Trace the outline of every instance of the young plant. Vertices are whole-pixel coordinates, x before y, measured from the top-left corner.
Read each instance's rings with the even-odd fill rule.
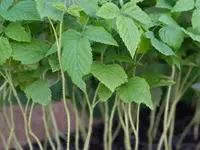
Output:
[[[112,150],[112,144],[121,126],[124,132],[124,145],[127,150],[131,150],[132,146],[130,140],[130,136],[133,132],[135,139],[134,149],[139,150],[139,134],[140,110],[144,103],[151,110],[150,115],[150,124],[148,132],[149,150],[151,150],[162,114],[164,114],[163,128],[163,132],[159,140],[158,150],[162,148],[163,142],[166,149],[172,149],[171,145],[175,121],[175,114],[177,104],[190,87],[200,76],[199,70],[192,79],[191,74],[195,71],[199,63],[195,49],[199,48],[200,36],[199,30],[200,26],[198,21],[200,4],[200,0],[180,0],[176,2],[172,0],[169,1],[161,0],[156,1],[156,7],[152,1],[132,0],[133,1],[114,0],[109,2],[101,0],[57,0],[53,1],[45,0],[2,0],[0,4],[0,35],[1,33],[0,42],[0,73],[2,82],[0,90],[1,98],[8,102],[11,107],[11,114],[13,114],[11,98],[15,97],[23,115],[26,136],[30,149],[34,149],[30,140],[30,135],[35,139],[41,150],[43,147],[36,135],[32,132],[31,123],[32,112],[36,104],[42,105],[43,119],[46,135],[51,145],[52,149],[61,149],[61,145],[59,139],[59,132],[56,121],[51,106],[52,100],[53,86],[61,82],[62,89],[59,98],[63,100],[66,115],[67,127],[66,149],[70,150],[71,123],[70,112],[67,103],[67,98],[72,98],[76,119],[76,137],[75,144],[77,150],[79,149],[79,129],[85,143],[83,149],[88,150],[90,147],[95,108],[101,107],[103,117],[105,122],[104,137],[104,150]],[[6,143],[0,131],[0,134],[7,149],[14,138],[14,147],[22,149],[14,134],[15,126],[12,115],[11,124],[7,118],[8,125],[10,131],[8,142]],[[78,115],[79,104],[85,114],[89,111],[88,129],[80,126],[82,118]],[[48,131],[48,124],[47,117],[53,123],[57,146],[53,144]],[[182,15],[182,12],[192,11],[192,17],[187,24],[180,20],[187,18],[187,13]],[[113,134],[113,122],[116,115],[120,122],[118,128]],[[26,97],[25,102],[18,96],[22,92]],[[193,49],[191,56],[187,56],[187,51]],[[189,69],[184,76],[182,75],[184,68]],[[30,105],[30,112],[27,117],[27,110]],[[157,114],[160,102],[162,106]],[[193,27],[188,27],[190,22]],[[196,62],[192,64],[194,57]],[[45,113],[48,109],[49,113]]]

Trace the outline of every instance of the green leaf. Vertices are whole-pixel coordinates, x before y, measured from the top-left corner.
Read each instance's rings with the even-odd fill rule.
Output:
[[[92,16],[95,16],[96,12],[97,14],[98,8],[99,10],[98,4],[96,0],[79,0],[76,2],[79,7],[82,8],[85,13]]]
[[[114,92],[115,88],[126,82],[127,82],[127,76],[125,72],[122,67],[116,64],[110,65],[105,65],[97,63],[93,63],[91,68],[91,72],[93,75],[95,77],[108,88],[113,92]]]
[[[152,22],[150,17],[139,7],[133,2],[129,2],[124,5],[123,6],[121,10],[122,14],[123,14],[132,18],[144,24],[151,24]]]
[[[108,47],[109,46],[104,44],[98,43],[94,45],[93,44],[92,50],[93,52],[100,53],[104,53]]]
[[[119,96],[125,103],[130,103],[135,102],[139,104],[143,103],[151,109],[153,109],[153,104],[151,98],[150,88],[148,84],[143,78],[137,77],[136,76],[128,80],[128,83],[123,84],[123,85],[116,89]]]
[[[171,3],[169,3],[169,0],[157,0],[156,5],[156,7],[170,9],[172,9]]]
[[[117,29],[119,33],[119,34],[127,48],[130,53],[133,59],[134,56],[140,41],[140,34],[137,27],[133,21],[133,20],[127,17],[123,16],[118,16],[116,21]]]
[[[46,57],[56,52],[57,52],[57,47],[56,42],[55,42],[48,51],[46,55]]]
[[[192,18],[192,24],[193,28],[195,28],[200,29],[200,9],[197,9],[193,11]]]
[[[181,12],[188,11],[194,8],[195,2],[194,4],[194,0],[178,0],[172,10],[172,12]]]
[[[104,61],[104,63],[107,63],[115,61],[123,62],[130,63],[135,63],[130,56],[122,55],[123,54],[118,54],[114,55],[114,54],[110,56],[105,58]]]
[[[191,38],[195,41],[196,41],[200,42],[200,35],[198,35],[192,32],[188,31],[183,28],[181,28],[182,31]]]
[[[172,65],[176,65],[180,70],[181,65],[180,64],[179,58],[173,55],[169,56],[163,56],[164,59],[168,64],[172,66]]]
[[[3,31],[4,33],[4,27],[0,26],[0,35]]]
[[[31,100],[35,103],[38,103],[42,105],[48,105],[51,101],[51,91],[49,87],[48,83],[42,80],[38,80],[27,86],[24,92],[25,92],[27,97],[33,99]]]
[[[102,27],[89,26],[85,31],[84,30],[83,36],[86,37],[90,40],[101,43],[111,45],[118,46],[118,45],[114,38]]]
[[[6,62],[6,60],[10,58],[12,51],[11,45],[10,44],[7,38],[1,37],[0,38],[0,64],[2,64]]]
[[[181,46],[184,39],[184,34],[180,29],[169,26],[164,26],[166,27],[162,27],[159,31],[159,35],[162,41],[172,48],[176,50],[178,50]]]
[[[55,5],[59,3],[62,3],[62,0],[36,0],[37,8],[38,11],[41,17],[41,18],[46,17],[48,17],[56,21],[57,20],[62,20],[63,15],[63,11],[56,8]]]
[[[107,101],[112,95],[112,93],[105,85],[101,84],[100,83],[99,92],[98,90],[98,95],[101,101]]]
[[[131,0],[131,2],[136,4],[137,3],[145,1],[143,0]]]
[[[138,48],[137,52],[135,53],[140,54],[141,54],[145,53],[152,48],[150,40],[148,39],[143,35],[142,34],[141,38]]]
[[[108,2],[109,3],[105,3],[99,10],[96,15],[102,18],[107,19],[113,19],[119,15],[120,11],[118,7],[114,3]]]
[[[14,0],[2,0],[0,4],[0,9],[6,10],[12,5]]]
[[[159,21],[165,24],[165,25],[169,25],[177,28],[181,28],[180,27],[177,23],[172,17],[170,14],[164,14],[159,17]]]
[[[53,55],[48,58],[48,59],[52,72],[56,72],[56,71],[60,70],[60,66],[58,58],[56,55]]]
[[[88,74],[90,71],[91,66],[92,62],[92,50],[89,42],[87,38],[81,37],[80,33],[79,33],[74,30],[67,30],[63,35],[64,46],[62,56],[62,66],[65,72],[66,70],[70,76],[71,76],[72,80],[81,90],[85,91],[86,86],[82,79],[83,76]]]
[[[7,11],[0,11],[0,13],[3,17],[4,18],[7,20],[15,22],[13,21],[33,20],[40,20],[40,17],[36,8],[36,4],[35,1],[21,1],[19,2]]]
[[[80,11],[82,11],[82,7],[81,9],[80,7],[76,5],[72,5],[68,8],[67,12],[73,16],[78,17],[80,17]]]
[[[165,86],[169,86],[175,84],[175,82],[171,80],[166,78],[164,75],[155,73],[145,73],[147,74],[143,74],[142,76],[147,82],[150,86],[151,87]]]
[[[153,33],[154,32],[149,31],[145,33],[146,37],[151,40],[152,46],[161,53],[166,56],[172,55],[176,55],[170,47],[168,47],[168,46],[157,39],[155,37]]]
[[[60,2],[53,5],[58,9],[62,11],[67,11],[67,7],[65,6],[66,5]]]
[[[31,37],[29,33],[27,33],[24,27],[19,23],[10,23],[5,30],[5,32],[6,36],[7,36],[12,39],[20,42],[29,42],[31,41]]]
[[[39,61],[44,58],[48,50],[48,45],[45,43],[38,40],[34,40],[29,43],[13,43],[11,44],[13,51],[12,55],[14,59],[22,62],[22,64],[31,64]]]
[[[196,0],[195,6],[198,8],[200,8],[200,0]]]

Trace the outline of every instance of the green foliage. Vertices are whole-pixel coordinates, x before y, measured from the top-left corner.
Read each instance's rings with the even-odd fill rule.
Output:
[[[127,81],[129,82],[124,84],[118,88],[117,89],[117,93],[122,100],[127,103],[129,103],[133,102],[138,103],[138,104],[143,103],[149,107],[151,109],[153,109],[153,104],[151,98],[150,88],[147,82],[142,78],[136,76],[132,78]]]
[[[147,38],[151,40],[151,43],[154,48],[164,55],[168,56],[172,55],[176,55],[175,54],[171,48],[167,45],[163,43],[157,39],[155,38],[154,33],[149,31],[150,32],[148,32],[145,34]]]
[[[51,101],[51,91],[49,87],[48,83],[42,80],[37,80],[39,81],[36,81],[32,83],[28,86],[26,88],[24,92],[25,92],[27,97],[31,99],[34,103],[38,103],[42,105],[48,105]]]
[[[89,26],[85,31],[84,30],[83,36],[88,38],[90,40],[101,43],[111,45],[118,46],[117,42],[113,39],[111,35],[102,27]]]
[[[0,7],[0,15],[5,19],[11,21],[15,21],[32,20],[40,20],[40,18],[36,8],[36,4],[35,1],[21,1],[19,2],[11,8],[7,10],[6,9],[2,9],[2,7]],[[8,3],[10,4],[6,6],[8,6],[12,3]]]
[[[46,105],[51,102],[51,93],[49,84],[53,85],[58,82],[60,78],[64,81],[72,81],[75,86],[81,90],[81,95],[85,94],[96,86],[96,83],[100,84],[99,91],[97,91],[98,96],[101,101],[107,101],[112,95],[117,94],[122,101],[128,103],[144,103],[151,109],[158,106],[162,95],[164,94],[163,86],[171,86],[178,83],[169,77],[168,69],[172,66],[177,66],[176,71],[185,67],[191,66],[197,69],[200,64],[199,58],[200,38],[200,0],[157,0],[151,1],[135,0],[127,1],[85,0],[16,0],[2,0],[0,3],[0,65],[1,76],[8,72],[11,76],[14,87],[20,91],[24,91],[28,98],[30,98],[36,103]],[[195,84],[192,88],[198,88]]]
[[[150,86],[151,87],[165,86],[169,86],[175,84],[175,82],[166,78],[166,77],[160,74],[150,73],[145,73],[147,74],[143,74],[142,76],[147,82]]]
[[[89,0],[76,0],[79,7],[82,8],[85,13],[92,16],[96,16],[95,15],[97,12],[99,8],[98,5],[97,0],[91,0],[93,1]]]
[[[199,22],[200,14],[200,9],[195,9],[197,10],[194,10],[192,17],[192,24],[193,28],[195,28],[200,29],[200,20]]]
[[[46,17],[48,17],[54,20],[61,20],[63,15],[63,11],[55,7],[55,5],[59,4],[63,1],[61,0],[56,0],[58,1],[52,0],[36,0],[37,8],[38,11],[41,17],[41,18]]]
[[[194,0],[179,0],[175,3],[177,4],[173,7],[172,12],[179,12],[188,11],[194,8],[195,2],[194,4]]]
[[[152,23],[150,18],[140,7],[135,4],[135,2],[129,2],[125,4],[122,8],[121,13],[134,19],[142,23],[143,24],[150,24]]]
[[[113,19],[119,15],[120,11],[118,7],[114,4],[109,2],[110,3],[105,3],[98,11],[96,15],[105,19]]]
[[[71,76],[72,80],[78,87],[84,91],[86,87],[84,82],[82,79],[83,76],[88,74],[90,71],[90,66],[92,63],[92,50],[90,46],[88,39],[80,36],[82,35],[74,30],[67,30],[63,35],[64,46],[62,56],[62,66],[65,72],[66,70],[70,76]]]
[[[15,40],[21,42],[29,42],[31,41],[31,37],[30,35],[22,25],[18,23],[13,23],[9,24],[5,30],[5,35],[12,39],[13,40]]]
[[[172,9],[172,1],[174,0],[157,0],[156,5],[156,7],[170,9]]]
[[[112,93],[105,85],[101,84],[99,88],[99,90],[98,95],[101,101],[107,101],[112,95]]]
[[[129,148],[127,141],[129,137],[127,130],[130,122],[135,135],[138,136],[138,119],[131,121],[135,116],[130,117],[131,109],[136,104],[144,104],[153,111],[150,114],[150,128],[148,133],[151,137],[151,131],[154,127],[155,115],[160,114],[158,109],[161,104],[166,105],[164,113],[164,129],[167,131],[163,133],[159,143],[160,148],[164,145],[166,149],[170,149],[172,145],[167,146],[170,142],[171,132],[168,138],[168,123],[173,122],[176,105],[189,88],[193,88],[199,97],[200,85],[199,81],[200,77],[199,69],[200,63],[200,0],[0,0],[0,106],[4,98],[6,103],[10,90],[19,104],[25,102],[22,98],[17,96],[20,94],[29,99],[30,104],[35,103],[42,105],[49,105],[56,96],[57,100],[65,100],[72,99],[74,108],[84,107],[85,112],[89,112],[89,124],[88,133],[84,150],[88,149],[89,141],[94,113],[99,103],[105,103],[105,119],[109,118],[108,127],[109,137],[108,148],[112,142],[112,134],[110,128],[112,125],[112,120],[117,107],[118,115],[123,115],[120,121],[125,130],[125,145]],[[199,111],[196,111],[195,118],[199,117]],[[70,139],[70,128],[66,137]],[[65,107],[68,120],[70,115]],[[136,117],[139,117],[140,110],[138,109]],[[108,137],[106,131],[104,137]],[[137,137],[136,140],[136,150],[137,148]],[[67,140],[68,147],[70,140]],[[128,108],[127,111],[122,108]],[[165,144],[161,143],[163,139]],[[150,143],[148,148],[151,149]]]
[[[82,8],[76,5],[71,5],[67,10],[67,12],[73,16],[78,17],[80,17],[80,11],[82,11]]]
[[[48,45],[43,42],[38,40],[34,40],[29,43],[19,43],[15,42],[11,43],[12,48],[13,52],[12,51],[12,56],[14,59],[22,62],[22,64],[32,64],[39,61],[44,58],[48,50]]]
[[[169,26],[164,26],[166,27],[162,27],[159,31],[159,35],[162,41],[175,50],[178,50],[181,46],[184,39],[184,34],[180,29]]]
[[[60,66],[59,61],[57,57],[58,56],[51,55],[53,56],[51,56],[48,58],[49,64],[52,70],[52,72],[56,72],[56,71],[60,70]]]
[[[0,53],[1,51],[0,60],[0,65],[6,62],[6,60],[10,58],[12,51],[12,50],[11,46],[7,38],[1,37],[0,38]]]
[[[133,20],[127,17],[123,16],[119,16],[116,21],[117,29],[119,33],[119,34],[127,48],[133,58],[135,54],[139,43],[140,41],[140,34],[137,27],[133,21]]]
[[[0,4],[0,9],[6,10],[12,5],[14,0],[2,0]]]
[[[116,64],[110,65],[105,65],[97,63],[93,63],[92,65],[91,72],[94,76],[110,90],[113,92],[114,92],[115,88],[116,88],[122,84],[126,82],[127,82],[127,76],[124,70],[120,66]]]

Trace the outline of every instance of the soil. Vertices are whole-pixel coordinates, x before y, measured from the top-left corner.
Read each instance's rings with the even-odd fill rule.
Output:
[[[182,132],[186,126],[192,118],[194,113],[194,110],[190,107],[184,104],[179,104],[177,108],[176,119],[174,134],[173,141],[173,150],[175,150],[175,146]],[[141,111],[140,120],[140,141],[139,150],[148,150],[148,142],[147,133],[149,125],[149,114],[149,110],[145,110],[147,109]],[[90,144],[90,150],[103,150],[103,139],[104,125],[105,124],[101,123],[99,124],[94,126],[93,128],[93,132]],[[193,127],[188,133],[186,137],[181,146],[180,150],[195,150],[197,145],[200,140],[194,141],[193,131]],[[125,150],[124,145],[124,137],[123,132],[121,129],[113,144],[113,150]],[[71,141],[70,150],[75,150],[75,144],[74,146],[75,140],[75,134],[73,133],[71,137]],[[62,138],[60,138],[62,146],[63,146],[63,150],[66,148],[66,140]],[[158,138],[159,138],[162,131],[162,122],[159,127],[158,134]],[[135,136],[131,135],[131,143],[134,150],[134,137]],[[84,149],[83,148],[83,142],[80,138],[80,150]],[[153,150],[156,150],[157,146],[157,142],[156,141],[153,145]],[[117,127],[116,126],[119,120],[115,120],[113,129]],[[34,144],[34,150],[39,150],[37,144]],[[29,150],[28,146],[23,147],[25,150]],[[51,150],[51,148],[48,144],[47,150]],[[55,140],[53,137],[53,141],[55,142]]]

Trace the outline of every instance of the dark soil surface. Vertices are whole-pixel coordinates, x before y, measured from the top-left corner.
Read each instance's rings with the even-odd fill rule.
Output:
[[[175,146],[180,136],[180,135],[186,126],[192,118],[194,113],[194,110],[190,107],[187,106],[183,104],[179,104],[177,108],[176,116],[176,120],[174,133],[173,142],[173,150],[175,150]],[[148,150],[148,142],[147,133],[149,125],[149,111],[147,110],[143,110],[141,111],[140,120],[140,141],[139,150]],[[103,150],[103,137],[104,127],[103,123],[93,127],[93,132],[90,144],[90,150]],[[197,143],[200,142],[200,138],[196,141],[194,141],[193,131],[193,127],[188,133],[186,137],[181,146],[180,150],[196,150]],[[113,150],[125,150],[124,145],[124,135],[122,130],[121,130],[115,140],[113,144]],[[75,150],[75,134],[72,134],[71,139],[71,141],[70,150]],[[66,140],[62,138],[60,138],[62,146],[63,146],[63,150],[66,148]],[[158,132],[158,140],[162,131],[162,124],[161,122]],[[134,137],[132,134],[131,139],[131,143],[134,150]],[[80,138],[80,150],[84,149],[83,148],[83,142]],[[153,150],[156,150],[157,146],[157,142],[154,142],[153,146]],[[34,150],[39,150],[37,144],[34,144]],[[115,120],[113,129],[114,128],[115,128],[118,123],[118,122],[119,121]],[[47,150],[51,150],[51,148],[48,144]],[[26,150],[29,150],[28,146],[27,146],[23,148]],[[56,144],[54,137],[53,140]]]

